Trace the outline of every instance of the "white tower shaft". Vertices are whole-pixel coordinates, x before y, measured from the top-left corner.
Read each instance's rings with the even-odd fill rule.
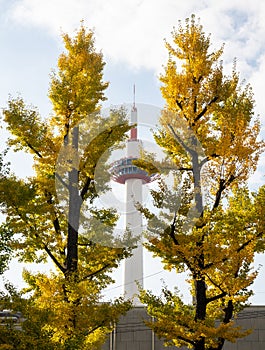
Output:
[[[141,242],[141,238],[137,247],[133,251],[133,255],[125,260],[124,277],[124,294],[129,298],[134,298],[134,304],[139,304],[139,300],[134,296],[138,293],[138,289],[137,282],[143,288],[143,250]],[[142,188],[143,184],[141,179],[129,179],[125,181],[126,199],[126,225],[131,231],[133,236],[141,237],[142,229],[142,216],[140,212],[134,207],[137,202],[142,202]]]
[[[133,251],[133,255],[129,258],[125,260],[124,275],[124,293],[126,297],[134,299],[134,305],[140,304],[139,300],[136,296],[138,293],[138,284],[143,288],[143,249],[141,240],[142,228],[142,215],[136,208],[137,202],[142,203],[142,192],[143,180],[140,178],[128,178],[125,182],[126,204],[126,218],[125,220],[126,228],[130,229],[133,237],[139,237],[138,246]],[[137,138],[137,126],[131,130],[130,140],[128,140],[126,149],[128,158],[138,158],[140,155],[140,142]],[[133,106],[131,113],[131,124],[137,124],[137,110],[135,106],[135,100]],[[135,86],[134,88],[134,96],[135,94]]]

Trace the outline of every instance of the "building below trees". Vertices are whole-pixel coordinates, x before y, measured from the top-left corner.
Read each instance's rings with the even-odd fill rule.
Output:
[[[151,317],[147,315],[144,307],[138,306],[129,311],[126,315],[121,317],[120,321],[117,325],[116,329],[110,334],[106,343],[102,348],[102,350],[160,350],[165,349],[169,350],[178,349],[187,349],[183,347],[179,348],[174,346],[170,347],[165,347],[162,340],[160,340],[154,335],[153,331],[144,324],[143,320]],[[265,350],[265,306],[250,306],[240,313],[239,314],[236,323],[244,329],[252,329],[252,333],[244,338],[240,339],[235,343],[226,342],[222,350]]]

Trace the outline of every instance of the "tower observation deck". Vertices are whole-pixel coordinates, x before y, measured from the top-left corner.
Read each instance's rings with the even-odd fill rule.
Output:
[[[119,160],[114,163],[113,162],[112,171],[112,179],[116,182],[117,182],[121,184],[125,184],[126,180],[131,179],[141,179],[143,184],[149,183],[151,182],[153,177],[149,175],[148,174],[147,172],[139,168],[133,164],[133,161],[139,159],[136,157],[127,157]]]

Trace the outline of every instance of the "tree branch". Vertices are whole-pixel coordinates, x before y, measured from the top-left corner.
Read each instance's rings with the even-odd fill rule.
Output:
[[[88,177],[81,191],[80,196],[83,202],[85,195],[87,194],[91,181],[91,179],[92,178]]]
[[[229,299],[227,307],[224,309],[225,315],[224,319],[222,323],[225,324],[229,323],[232,318],[234,309],[233,302],[230,300]],[[217,348],[215,349],[218,350],[222,350],[224,345],[225,339],[221,337],[218,338],[218,343],[219,343]]]
[[[42,156],[39,151],[36,150],[30,143],[26,141],[27,146],[40,158],[42,158]]]
[[[56,176],[59,181],[60,181],[63,186],[69,190],[70,188],[68,184],[67,184],[57,172],[55,172],[55,178]]]
[[[181,168],[177,168],[176,170],[181,171],[193,171],[193,169],[191,168],[179,167]],[[172,168],[171,167],[171,169],[172,169]]]
[[[90,242],[88,243],[78,243],[78,247],[79,246],[92,247],[90,246],[94,243]]]
[[[209,161],[212,159],[210,158],[218,158],[219,156],[219,155],[215,153],[211,155],[204,158],[200,163],[200,167],[201,167]]]
[[[226,187],[225,182],[225,180],[224,179],[220,179],[219,183],[219,187],[216,193],[215,197],[215,201],[213,207],[212,211],[213,210],[215,209],[219,206],[221,199],[222,194]]]
[[[207,111],[209,106],[213,103],[217,101],[219,97],[217,96],[215,96],[203,109],[194,120],[194,122],[196,122],[205,115]]]
[[[62,270],[60,271],[64,273],[66,272],[66,268],[63,267],[56,258],[48,247],[47,244],[43,244],[45,250],[48,255],[59,269]]]
[[[51,204],[51,210],[54,216],[54,218],[52,221],[53,226],[56,234],[59,236],[61,236],[61,228],[60,224],[59,219],[55,210],[54,205],[53,198],[52,194],[48,191],[45,191],[45,197],[47,198],[47,202],[50,206]],[[61,256],[65,257],[65,249],[61,250],[59,250]]]
[[[238,253],[248,246],[254,239],[260,238],[263,234],[263,232],[259,232],[256,236],[248,240],[241,245],[236,251],[236,253]],[[215,264],[213,263],[208,263],[204,268],[206,269],[210,268]],[[220,263],[221,263],[225,262],[230,258],[226,257],[222,259],[221,258]]]
[[[181,111],[183,111],[183,107],[181,102],[177,100],[176,99],[176,103],[178,107],[179,107]]]
[[[94,332],[101,327],[103,327],[105,324],[105,322],[101,322],[101,323],[90,330],[88,331],[87,329],[86,334],[86,335],[90,334]]]
[[[212,302],[221,298],[225,297],[227,294],[226,292],[223,292],[210,298],[207,298],[207,304],[211,303]]]
[[[263,232],[259,232],[254,238],[250,239],[244,243],[237,249],[237,253],[238,253],[250,244],[254,239],[259,238],[262,236]]]
[[[52,253],[48,247],[47,244],[43,243],[40,244],[42,244],[44,249],[48,255],[59,269],[64,273],[66,272],[66,269],[63,267]],[[19,210],[19,208],[14,205],[14,206],[16,210],[17,214],[21,219],[22,220],[28,224],[30,229],[34,232],[35,237],[38,239],[40,238],[38,233],[35,232],[35,228],[26,220],[25,219],[21,214]]]
[[[175,231],[176,221],[177,213],[175,212],[173,221],[171,225],[170,226],[170,230],[169,234],[173,241],[176,246],[179,246],[179,243],[177,239],[176,238],[174,231]],[[188,261],[183,253],[179,252],[178,252],[186,265],[187,265],[189,269],[193,272],[194,270],[191,265],[189,261]]]
[[[168,124],[168,126],[172,133],[175,138],[179,144],[183,147],[186,152],[190,154],[192,153],[192,149],[188,147],[176,133],[171,125],[172,124]]]
[[[188,339],[181,336],[177,336],[178,339],[183,341],[194,346],[195,346],[196,343],[193,341]]]
[[[179,244],[175,236],[175,232],[174,234],[176,223],[176,219],[177,213],[175,212],[173,221],[171,225],[170,226],[170,236],[172,239],[175,245],[179,245]]]
[[[219,206],[221,199],[222,194],[225,189],[237,178],[232,174],[226,182],[224,179],[220,179],[219,186],[219,188],[217,192],[216,193],[215,202],[213,206],[213,209],[215,209]]]
[[[95,276],[106,269],[112,265],[109,263],[105,265],[96,271],[93,272],[87,275],[80,280],[83,281],[87,279],[91,279],[90,280]]]

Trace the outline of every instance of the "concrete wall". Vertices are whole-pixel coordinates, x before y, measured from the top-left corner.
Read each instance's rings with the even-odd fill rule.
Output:
[[[238,319],[235,321],[239,325],[244,329],[252,329],[252,333],[244,338],[240,339],[235,343],[226,342],[223,350],[265,350],[265,306],[250,306],[238,315]]]
[[[143,320],[147,319],[148,317],[144,308],[142,307],[136,307],[129,311],[125,316],[121,317],[120,321],[117,326],[115,331],[111,335],[106,343],[102,349],[103,350],[153,350],[164,349],[163,342],[158,339],[149,328],[144,325]],[[176,347],[167,347],[168,350],[176,349]]]
[[[121,317],[120,321],[117,326],[115,331],[112,333],[103,347],[102,350],[158,350],[167,349],[167,350],[180,349],[175,347],[164,347],[163,342],[156,337],[151,330],[144,325],[143,320],[148,318],[145,309],[142,307],[136,307],[129,311],[125,316]],[[253,329],[252,334],[242,339],[240,339],[235,343],[226,342],[224,346],[223,350],[265,350],[265,306],[252,306],[245,309],[244,311],[240,313],[236,322],[245,329]]]

